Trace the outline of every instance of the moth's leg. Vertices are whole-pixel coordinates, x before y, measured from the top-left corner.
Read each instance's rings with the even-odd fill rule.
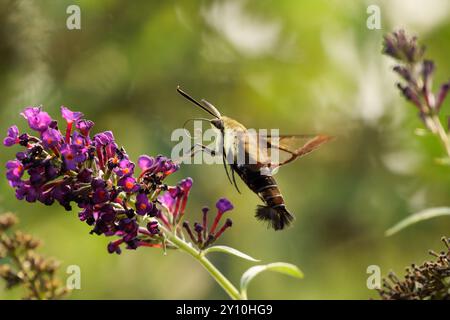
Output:
[[[194,145],[187,154],[183,155],[183,159],[185,157],[192,157],[199,152],[206,152],[212,156],[215,156],[218,152],[218,151],[211,149],[199,143],[195,143]]]
[[[227,177],[231,184],[233,184],[232,179],[231,181],[230,175],[228,171],[226,155],[225,149],[225,145],[223,143],[222,150],[222,156],[223,164]]]
[[[235,177],[235,170],[231,167],[232,182],[234,185],[238,193],[241,194],[241,193],[237,185]]]
[[[211,149],[199,143],[195,143],[188,152],[176,160],[174,162],[181,163],[190,158],[192,158],[199,152],[206,152],[212,156],[214,156],[219,153],[218,151]]]

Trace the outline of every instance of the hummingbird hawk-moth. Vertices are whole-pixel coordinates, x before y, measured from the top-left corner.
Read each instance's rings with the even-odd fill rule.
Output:
[[[284,199],[276,181],[272,174],[273,170],[289,163],[315,150],[323,144],[331,140],[330,136],[321,134],[317,135],[279,135],[275,137],[268,136],[261,138],[250,135],[247,128],[236,120],[226,116],[222,116],[218,110],[210,103],[203,99],[199,102],[178,87],[177,92],[215,118],[207,119],[213,127],[220,131],[222,150],[211,150],[200,144],[201,151],[207,151],[213,154],[221,154],[228,179],[236,188],[239,193],[235,177],[235,172],[249,188],[260,197],[264,205],[258,205],[256,211],[256,219],[268,222],[271,227],[276,230],[282,230],[294,220],[294,216],[287,210]],[[271,149],[276,148],[280,155],[275,163],[270,157],[266,156],[258,150],[262,144]],[[243,157],[246,161],[237,161],[238,156]],[[235,148],[241,144],[244,148]],[[228,165],[231,172],[230,176]]]

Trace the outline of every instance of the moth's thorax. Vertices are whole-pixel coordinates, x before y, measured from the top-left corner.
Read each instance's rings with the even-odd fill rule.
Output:
[[[237,121],[231,118],[224,116],[220,117],[223,121],[225,130],[228,130],[245,131],[247,130],[246,127]]]

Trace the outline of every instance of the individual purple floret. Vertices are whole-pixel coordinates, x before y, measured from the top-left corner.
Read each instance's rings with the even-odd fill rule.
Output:
[[[6,176],[11,185],[14,186],[15,183],[19,182],[24,172],[24,167],[22,163],[18,160],[7,161],[6,167],[7,171],[6,172]]]
[[[42,132],[41,134],[41,138],[43,146],[49,149],[60,146],[62,142],[63,137],[59,130],[54,129],[49,127],[49,128]]]
[[[28,123],[31,129],[41,132],[46,130],[49,126],[52,121],[52,120],[48,113],[42,111],[42,107],[27,107],[21,114],[24,118],[28,120]]]
[[[62,155],[66,169],[69,170],[76,170],[79,164],[83,163],[87,159],[87,155],[85,151],[80,146],[76,145],[70,145],[64,144],[60,151]]]
[[[83,117],[83,114],[80,112],[74,112],[70,110],[64,106],[61,106],[61,110],[62,116],[66,121],[68,123],[73,123],[79,120]]]
[[[151,213],[153,210],[153,203],[150,202],[147,195],[143,193],[141,193],[136,196],[136,210],[137,214],[141,215],[145,215]]]
[[[9,147],[19,143],[20,142],[19,135],[19,131],[16,125],[14,125],[10,127],[7,132],[7,136],[3,141],[4,146],[5,146]]]

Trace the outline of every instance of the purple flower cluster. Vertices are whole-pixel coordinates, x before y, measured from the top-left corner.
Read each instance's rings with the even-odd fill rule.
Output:
[[[30,128],[36,131],[37,135],[20,134],[17,126],[10,127],[4,140],[4,146],[20,145],[26,149],[16,154],[16,159],[6,162],[6,176],[10,184],[15,190],[17,199],[32,202],[40,202],[46,205],[58,203],[67,210],[71,210],[74,202],[79,208],[79,219],[92,227],[91,234],[118,237],[107,246],[110,253],[121,253],[121,246],[125,245],[127,249],[135,249],[142,246],[149,247],[168,247],[164,231],[168,231],[178,235],[182,230],[182,223],[188,198],[193,182],[191,178],[184,179],[175,186],[168,186],[162,182],[169,175],[178,170],[178,164],[163,156],[152,157],[145,155],[140,156],[137,163],[140,172],[135,173],[136,166],[129,158],[125,150],[117,145],[111,131],[102,132],[91,137],[90,132],[94,125],[93,121],[82,119],[83,113],[74,112],[63,106],[60,111],[66,123],[66,130],[64,136],[59,129],[58,123],[39,107],[27,107],[21,114],[28,122]],[[201,248],[205,248],[221,235],[232,224],[230,219],[217,233],[215,230],[222,214],[234,208],[228,200],[222,198],[217,204],[218,214],[209,233],[206,232],[206,211],[204,211],[203,237],[201,242],[193,241]]]
[[[36,131],[37,135],[20,134],[16,125],[9,128],[4,142],[5,146],[21,145],[26,149],[17,153],[16,159],[6,162],[6,176],[10,184],[15,190],[17,199],[32,202],[39,201],[49,206],[56,202],[68,210],[72,210],[72,202],[80,208],[79,218],[93,227],[91,233],[121,237],[109,247],[109,252],[121,252],[118,244],[125,243],[127,248],[134,249],[140,246],[151,246],[159,242],[156,219],[160,211],[157,205],[157,196],[167,188],[163,183],[164,178],[177,170],[179,166],[166,157],[160,156],[153,158],[145,155],[140,157],[138,163],[141,171],[139,176],[135,177],[135,164],[131,161],[123,148],[119,148],[115,141],[113,134],[109,131],[96,134],[91,139],[90,132],[94,124],[92,121],[82,119],[83,113],[73,112],[65,107],[61,107],[61,113],[67,124],[65,135],[60,132],[57,121],[53,120],[41,107],[28,107],[21,114],[28,122],[30,128]],[[149,228],[139,227],[140,220],[148,220]]]
[[[432,132],[436,131],[430,122],[426,118],[434,115],[438,115],[445,99],[450,89],[450,81],[443,83],[435,94],[432,87],[435,68],[434,62],[425,58],[425,47],[418,44],[417,37],[408,35],[404,30],[399,30],[386,35],[384,41],[383,53],[397,60],[398,64],[393,69],[400,77],[402,82],[397,83],[397,86],[405,98],[418,108],[420,117],[431,130]]]

